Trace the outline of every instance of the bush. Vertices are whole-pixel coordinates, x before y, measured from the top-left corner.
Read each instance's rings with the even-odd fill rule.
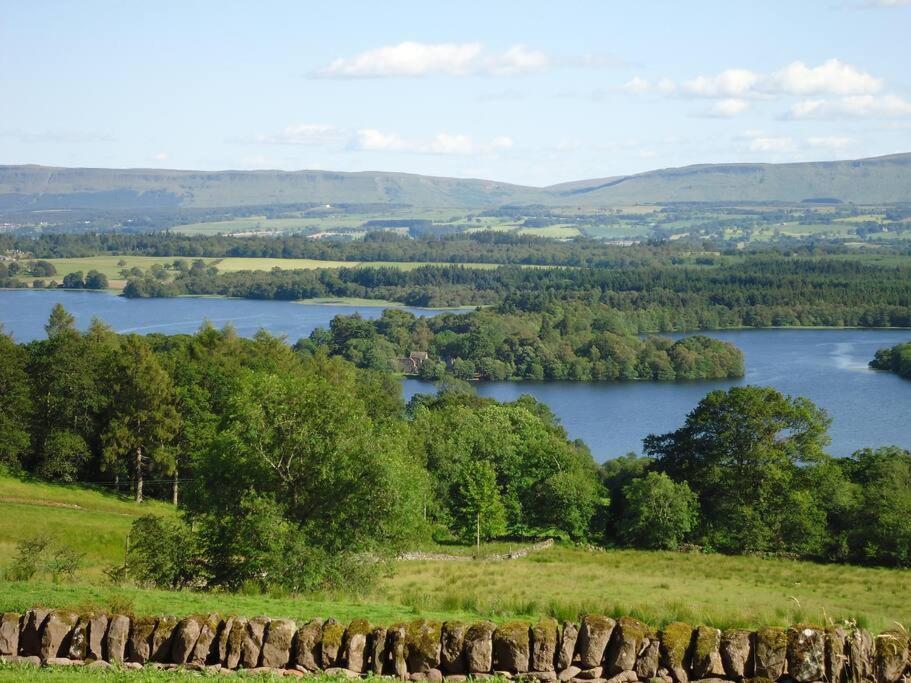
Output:
[[[691,530],[695,527],[698,515],[696,496],[685,482],[676,483],[663,473],[650,472],[645,477],[634,480],[622,489],[625,500],[624,513],[620,530],[622,539],[628,544],[647,549],[676,549]]]

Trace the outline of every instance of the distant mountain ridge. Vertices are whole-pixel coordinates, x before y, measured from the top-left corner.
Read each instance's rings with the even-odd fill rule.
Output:
[[[488,180],[451,178],[387,172],[277,171],[195,171],[152,169],[63,168],[32,165],[0,166],[0,209],[133,208],[205,208],[308,203],[405,204],[423,208],[463,207],[480,208],[516,204],[599,207],[635,203],[767,201],[797,202],[821,198],[861,204],[911,202],[911,152],[858,160],[777,164],[704,164],[656,170],[633,175],[576,181],[538,188]]]

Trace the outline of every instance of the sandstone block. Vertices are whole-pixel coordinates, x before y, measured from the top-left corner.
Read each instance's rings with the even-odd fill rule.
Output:
[[[476,623],[470,626],[465,635],[465,649],[466,665],[469,673],[474,674],[491,672],[493,668],[493,647],[492,640],[494,631],[496,627],[492,622],[486,621]]]
[[[642,622],[630,617],[621,617],[617,622],[613,635],[608,647],[606,657],[606,674],[612,677],[626,671],[634,671],[638,654],[649,633],[649,628]]]
[[[107,635],[109,623],[109,617],[105,614],[92,614],[87,617],[88,635],[85,659],[98,660],[105,660],[107,656],[105,648],[105,640]]]
[[[278,619],[270,621],[266,630],[262,647],[261,666],[272,668],[285,668],[291,660],[293,641],[297,628],[295,621],[288,619]]]
[[[721,633],[719,629],[706,626],[700,626],[695,629],[693,640],[693,651],[690,665],[692,676],[697,679],[704,679],[722,676],[725,674],[720,651]]]
[[[720,651],[722,662],[726,675],[732,678],[739,679],[752,676],[752,633],[745,629],[730,629],[722,632]]]
[[[242,641],[240,663],[245,669],[252,669],[259,666],[260,658],[262,651],[266,628],[270,622],[269,617],[255,617],[248,620],[247,621]]]
[[[60,610],[54,610],[49,615],[45,622],[41,632],[41,641],[39,655],[43,661],[52,658],[66,657],[70,643],[70,635],[78,620],[77,614]]]
[[[441,649],[440,668],[447,675],[462,674],[467,671],[464,654],[464,641],[468,626],[460,621],[445,621],[442,627],[441,638]]]
[[[513,621],[500,625],[493,633],[493,668],[497,671],[506,671],[514,673],[524,673],[529,670],[530,656],[530,628],[528,623],[523,621]]]
[[[367,649],[367,642],[371,629],[370,623],[364,619],[354,619],[345,632],[343,657],[347,668],[358,673],[364,673],[367,669],[368,654]]]
[[[678,683],[688,683],[689,679],[688,673],[692,651],[693,629],[691,625],[681,622],[676,622],[666,625],[660,635],[661,645],[659,649],[660,659],[662,666],[667,669],[671,677]]]
[[[297,646],[295,651],[294,664],[308,671],[317,671],[320,667],[322,630],[323,622],[319,620],[311,620],[298,629],[297,636]]]
[[[767,678],[774,681],[783,675],[787,668],[787,635],[784,629],[778,628],[762,628],[754,634],[754,646],[755,676],[761,678]]]
[[[194,617],[188,617],[180,621],[175,628],[172,639],[171,655],[170,660],[179,664],[186,664],[192,659],[193,651],[202,629],[200,620]]]
[[[14,656],[18,655],[19,649],[19,639],[21,618],[18,613],[11,612],[0,615],[0,656]]]
[[[531,649],[530,670],[536,672],[551,672],[555,670],[559,636],[559,625],[555,618],[543,618],[532,628],[531,637]]]
[[[321,668],[326,669],[336,666],[343,641],[345,628],[335,620],[331,618],[325,621],[322,627],[321,637],[320,660]]]
[[[577,642],[577,658],[582,669],[589,669],[601,665],[604,658],[605,652],[616,624],[614,620],[608,617],[593,615],[588,615],[583,618]]]
[[[796,626],[788,629],[787,634],[787,670],[790,676],[798,683],[809,683],[825,678],[825,635],[823,631],[812,628]]]
[[[127,652],[127,658],[128,662],[137,663],[141,665],[149,661],[151,650],[151,639],[158,621],[152,617],[143,617],[133,621],[128,643]]]
[[[556,667],[560,671],[567,669],[573,664],[579,630],[575,624],[567,621],[563,625],[560,640],[560,644]]]
[[[110,620],[105,638],[104,652],[106,660],[114,664],[122,664],[125,660],[127,647],[129,643],[131,624],[130,618],[124,615],[113,615]]]

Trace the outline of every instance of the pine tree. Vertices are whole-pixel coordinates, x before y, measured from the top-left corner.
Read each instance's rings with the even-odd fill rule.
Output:
[[[118,362],[118,375],[115,380],[112,416],[103,435],[104,455],[109,467],[126,460],[133,469],[136,503],[142,503],[144,472],[153,463],[172,473],[175,465],[173,450],[168,446],[178,431],[180,423],[171,378],[161,366],[146,342],[140,337],[132,335],[125,338]]]

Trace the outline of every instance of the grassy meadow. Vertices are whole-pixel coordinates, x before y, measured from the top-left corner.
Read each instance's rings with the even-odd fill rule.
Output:
[[[103,570],[121,561],[131,520],[141,513],[173,514],[173,508],[158,501],[137,506],[124,497],[101,491],[0,477],[0,572],[11,566],[17,541],[40,534],[85,554],[80,568],[72,579],[55,583],[45,574],[29,582],[0,581],[0,610],[23,610],[32,606],[123,609],[142,614],[232,613],[305,619],[315,616],[333,616],[340,620],[365,617],[378,624],[417,617],[503,620],[547,614],[569,619],[584,613],[631,614],[657,626],[679,619],[721,627],[853,620],[874,630],[883,630],[897,622],[911,624],[911,606],[897,597],[911,592],[910,571],[707,554],[589,549],[567,545],[553,547],[514,561],[475,560],[468,548],[426,545],[420,549],[465,555],[465,559],[448,561],[412,560],[395,562],[374,588],[364,594],[338,593],[297,596],[148,590],[129,585],[113,586]],[[481,556],[510,548],[510,544],[496,543],[482,549]]]
[[[382,267],[411,270],[428,265],[452,265],[447,263],[378,261],[374,262],[321,260],[301,258],[261,258],[230,257],[226,258],[201,258],[208,265],[215,265],[220,272],[259,271],[269,271],[275,268],[287,270],[304,270],[366,267]],[[122,289],[125,283],[120,274],[122,270],[137,267],[144,271],[156,264],[164,266],[170,265],[177,257],[112,255],[75,258],[58,258],[44,259],[54,265],[57,275],[41,278],[48,282],[52,280],[60,282],[65,275],[79,271],[85,274],[92,270],[97,270],[107,276],[111,289]],[[461,265],[467,268],[484,269],[496,269],[498,264],[486,263],[466,263]],[[29,283],[36,278],[29,275],[20,275],[18,279]]]

